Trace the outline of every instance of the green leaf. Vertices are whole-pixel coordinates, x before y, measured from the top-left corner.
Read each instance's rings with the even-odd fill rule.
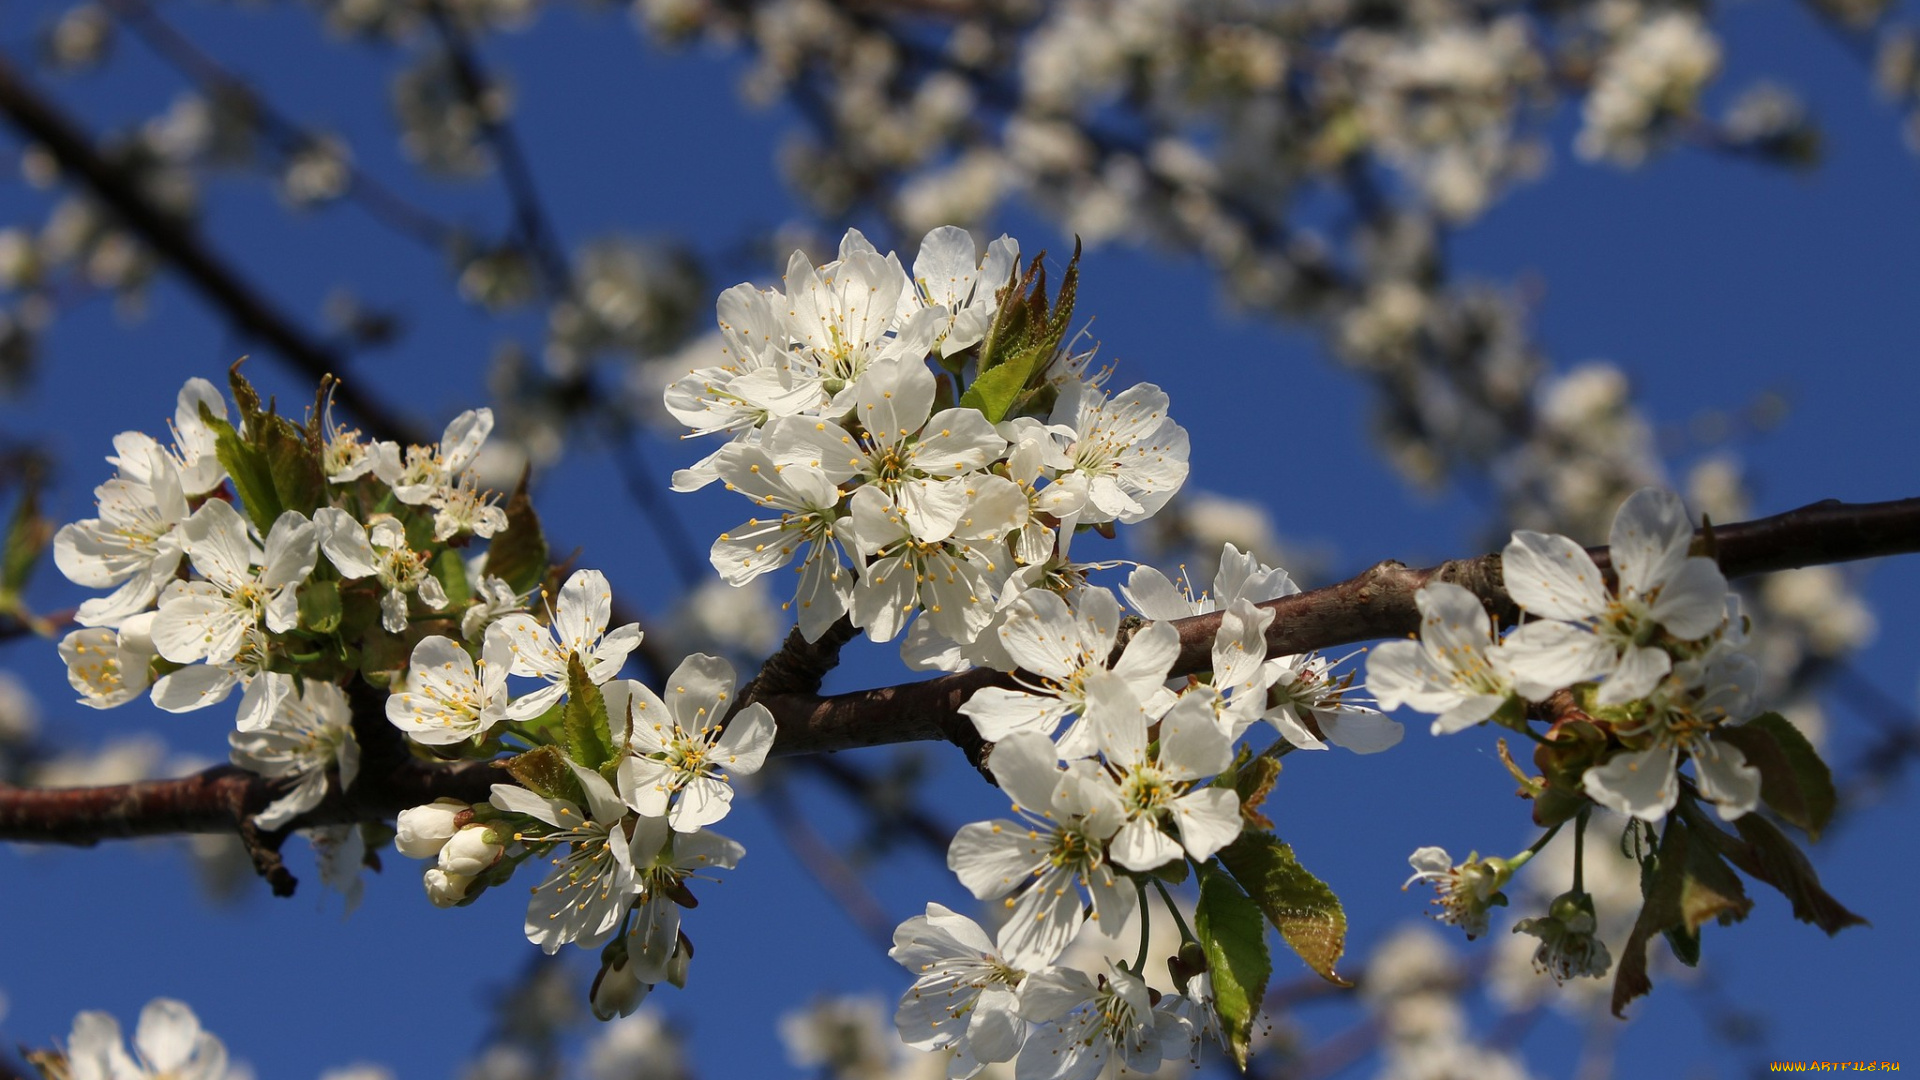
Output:
[[[1675,816],[1669,815],[1658,852],[1642,863],[1642,885],[1643,905],[1615,968],[1616,976],[1611,1001],[1611,1012],[1624,1019],[1624,1007],[1634,999],[1651,992],[1652,984],[1647,974],[1648,963],[1647,948],[1654,936],[1681,925],[1680,897],[1684,880],[1687,842],[1686,831]]]
[[[1724,925],[1745,919],[1753,905],[1736,875],[1709,843],[1700,843],[1695,839],[1687,845],[1684,876],[1679,899],[1679,910],[1687,933],[1697,935],[1699,928],[1712,919]]]
[[[24,484],[6,533],[4,549],[0,554],[0,607],[14,608],[52,534],[51,524],[39,513],[37,477],[30,476]]]
[[[567,756],[558,746],[548,745],[528,751],[508,760],[504,767],[511,776],[522,785],[545,798],[563,799],[583,806],[585,802],[585,793],[579,781],[567,764]]]
[[[1335,966],[1344,952],[1346,924],[1343,908],[1332,889],[1299,864],[1289,846],[1267,831],[1245,831],[1218,855],[1219,861],[1237,879],[1287,943],[1313,971],[1329,981],[1342,986],[1352,985],[1336,973]]]
[[[1004,419],[1016,399],[1024,389],[1037,364],[1043,364],[1047,354],[1042,354],[1035,347],[1022,350],[1002,364],[976,378],[961,397],[961,406],[978,410],[991,422],[997,423]]]
[[[444,549],[436,558],[430,572],[442,585],[448,600],[447,611],[458,612],[471,603],[471,590],[465,564],[458,552],[452,549]]]
[[[1761,799],[1783,818],[1807,832],[1815,841],[1830,820],[1836,805],[1836,793],[1829,768],[1798,728],[1777,712],[1768,712],[1742,724],[1720,726],[1713,736],[1740,749],[1749,764],[1761,772]]]
[[[979,371],[983,373],[997,367],[1013,349],[1027,340],[1028,309],[1024,297],[1038,272],[1045,254],[1043,250],[1032,262],[1023,276],[1016,265],[1011,268],[1008,281],[996,289],[996,312],[982,341]]]
[[[569,656],[569,679],[567,707],[564,716],[564,734],[568,755],[585,768],[597,770],[613,758],[614,752],[608,728],[608,712],[602,690],[591,681],[577,653]]]
[[[1202,876],[1194,927],[1208,960],[1217,1011],[1230,1053],[1243,1072],[1248,1064],[1253,1025],[1262,1003],[1271,969],[1261,908],[1225,873],[1209,869]]]
[[[312,450],[299,427],[282,417],[268,415],[261,423],[260,433],[256,436],[273,482],[275,493],[283,509],[294,510],[309,516],[326,503],[326,483],[320,459]]]
[[[1065,338],[1071,319],[1077,296],[1078,265],[1082,252],[1081,242],[1076,235],[1074,253],[1063,276],[1059,291],[1054,301],[1052,312],[1047,321],[1046,332],[1040,343],[1043,352],[1050,358]]]
[[[386,632],[375,623],[355,636],[361,647],[360,672],[373,685],[386,686],[388,677],[406,665],[410,654],[409,646],[403,638]],[[347,621],[343,614],[343,624]]]
[[[505,509],[508,527],[493,538],[488,550],[486,569],[488,574],[506,580],[517,592],[525,593],[539,585],[548,568],[548,547],[528,493],[529,468],[523,474]]]
[[[1045,251],[1036,256],[1024,276],[999,294],[999,308],[983,345],[978,375],[961,399],[960,406],[977,409],[992,422],[1003,421],[1035,379],[1046,371],[1068,328],[1076,294],[1080,245],[1076,239],[1076,248],[1050,312],[1046,294]]]
[[[257,450],[243,441],[230,423],[213,415],[203,403],[201,407],[201,420],[214,432],[216,440],[216,456],[229,475],[230,480],[248,516],[263,533],[268,531],[283,510],[269,464]]]
[[[1271,830],[1274,824],[1257,810],[1272,790],[1281,771],[1281,761],[1263,754],[1253,758],[1237,772],[1234,787],[1240,801],[1240,810],[1244,828]]]
[[[329,580],[312,580],[301,587],[298,596],[300,624],[308,629],[320,633],[332,633],[339,628],[342,619],[343,609],[338,581]]]
[[[1730,835],[1699,815],[1693,819],[1696,831],[1705,834],[1733,865],[1753,878],[1778,890],[1790,900],[1795,918],[1817,926],[1832,936],[1848,926],[1867,924],[1865,919],[1851,911],[1824,890],[1811,863],[1790,838],[1760,814],[1746,814],[1734,822],[1740,836]]]

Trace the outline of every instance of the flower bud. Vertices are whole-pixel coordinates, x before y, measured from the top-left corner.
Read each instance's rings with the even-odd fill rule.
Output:
[[[451,874],[436,867],[426,870],[423,879],[429,900],[437,907],[446,908],[455,906],[465,898],[472,879],[463,875]]]
[[[467,824],[453,834],[441,848],[438,854],[439,868],[449,874],[471,878],[496,864],[504,848],[500,834],[488,826],[480,824]]]
[[[652,986],[637,979],[635,966],[630,963],[624,940],[617,938],[603,951],[601,967],[592,984],[590,991],[590,1005],[596,1018],[603,1021],[631,1015],[650,993]]]
[[[1514,932],[1530,934],[1542,940],[1534,955],[1535,969],[1547,973],[1559,984],[1575,977],[1603,977],[1611,966],[1611,958],[1606,946],[1595,934],[1597,924],[1591,895],[1571,891],[1553,899],[1547,916],[1520,920],[1514,927]]]
[[[398,816],[395,846],[403,855],[418,859],[435,858],[460,826],[457,816],[462,813],[472,813],[468,805],[457,800],[442,798],[432,803],[402,811]]]

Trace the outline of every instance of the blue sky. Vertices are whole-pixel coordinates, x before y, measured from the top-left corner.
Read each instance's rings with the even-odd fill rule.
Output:
[[[1920,397],[1920,164],[1900,145],[1897,114],[1872,97],[1862,65],[1794,8],[1768,2],[1734,7],[1722,22],[1729,60],[1721,92],[1770,75],[1801,89],[1826,126],[1828,158],[1817,172],[1790,175],[1683,149],[1635,173],[1579,164],[1569,152],[1572,117],[1555,123],[1555,166],[1456,239],[1458,273],[1495,281],[1536,273],[1547,286],[1535,314],[1539,337],[1559,366],[1602,357],[1622,366],[1661,428],[1680,433],[1702,409],[1737,409],[1768,391],[1792,404],[1779,429],[1738,443],[1768,514],[1827,497],[1872,501],[1920,494],[1920,448],[1911,411]],[[306,1077],[353,1060],[383,1061],[404,1077],[444,1077],[485,1035],[484,995],[528,960],[515,889],[448,913],[423,902],[414,863],[393,855],[350,920],[310,879],[290,902],[255,892],[231,909],[205,906],[184,860],[162,845],[107,844],[92,850],[0,851],[0,986],[11,1001],[0,1038],[43,1045],[84,1008],[107,1008],[129,1022],[150,996],[182,997],[263,1077]],[[1122,381],[1158,381],[1193,434],[1193,485],[1266,502],[1289,537],[1330,545],[1342,574],[1388,556],[1416,563],[1477,551],[1480,513],[1465,494],[1411,495],[1367,443],[1365,393],[1300,332],[1228,310],[1197,263],[1111,247],[1086,256],[1079,311],[1091,316]],[[773,164],[786,117],[739,105],[736,62],[705,52],[666,54],[635,38],[622,16],[566,8],[488,48],[517,84],[518,123],[562,238],[680,232],[711,253],[796,211]],[[1747,925],[1705,932],[1708,961],[1728,995],[1770,1022],[1766,1048],[1732,1051],[1708,1037],[1695,996],[1663,984],[1625,1032],[1619,1075],[1732,1074],[1763,1056],[1898,1059],[1915,1047],[1908,1014],[1920,994],[1920,930],[1906,914],[1920,880],[1907,823],[1920,805],[1911,782],[1814,852],[1829,889],[1876,924],[1829,941],[1766,892]],[[699,948],[689,989],[654,998],[687,1033],[705,1076],[786,1076],[774,1019],[823,992],[899,993],[903,973],[868,944],[795,863],[756,803],[724,825],[750,852],[733,879],[706,892],[688,927]],[[1387,756],[1295,755],[1267,811],[1303,859],[1344,896],[1357,956],[1421,907],[1397,889],[1414,846],[1508,850],[1525,844],[1524,819],[1484,732],[1435,741],[1410,717],[1409,739]],[[208,194],[213,242],[310,325],[336,285],[405,312],[411,331],[394,350],[365,357],[349,375],[434,424],[485,400],[484,367],[502,327],[534,342],[532,321],[494,320],[450,301],[441,260],[393,240],[349,206],[292,219],[255,179],[220,179]],[[140,322],[120,322],[98,301],[64,315],[50,336],[39,381],[0,409],[0,430],[45,436],[62,464],[49,503],[68,518],[83,515],[115,431],[159,428],[184,377],[217,377],[243,348],[193,295],[163,275]],[[397,151],[384,110],[391,55],[322,41],[307,9],[193,6],[168,13],[209,51],[261,85],[286,114],[346,132],[367,170],[456,217],[499,225],[505,207],[492,180],[450,185],[416,179]],[[584,448],[546,478],[539,499],[557,546],[575,546],[639,609],[659,612],[671,599],[653,534],[613,489],[613,470]],[[178,750],[224,757],[224,715],[167,716],[141,703],[101,715],[72,705],[53,649],[29,641],[0,655],[40,693],[52,741],[79,748],[124,731],[157,730]],[[1858,673],[1912,710],[1920,650],[1920,559],[1855,568],[1882,621]],[[97,129],[152,113],[178,86],[132,41],[104,74],[53,84]],[[932,898],[959,907],[965,894],[932,857],[906,851],[878,867],[874,891],[902,919]],[[928,802],[955,823],[1003,813],[1001,797],[936,748]],[[1522,1046],[1541,1075],[1569,1074],[1571,1024],[1546,1019]],[[696,536],[731,525],[737,507],[715,492],[679,500]],[[1851,761],[1868,739],[1863,718],[1834,701],[1832,760]],[[835,687],[895,681],[883,650],[857,653]],[[47,197],[0,182],[0,221],[37,221]],[[1071,243],[1016,206],[1004,220],[1029,251]],[[11,58],[50,5],[18,4],[0,39]],[[800,787],[828,835],[845,836],[853,822],[831,797]],[[261,355],[251,371],[289,402],[311,393]],[[33,597],[49,609],[79,598],[48,567]],[[1302,1019],[1323,1034],[1351,1022],[1352,1012],[1327,1007]],[[660,480],[696,448],[655,443]],[[1706,447],[1671,439],[1676,476]]]

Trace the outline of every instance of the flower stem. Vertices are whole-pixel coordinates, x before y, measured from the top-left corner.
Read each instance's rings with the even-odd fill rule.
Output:
[[[1197,942],[1197,936],[1192,932],[1170,894],[1169,890],[1163,882],[1156,878],[1153,882],[1178,927],[1183,942],[1192,941]]]
[[[1583,881],[1584,834],[1590,818],[1592,808],[1590,805],[1582,808],[1577,817],[1574,837],[1573,892],[1584,893]]]
[[[1527,848],[1524,854],[1529,859],[1550,843],[1560,830],[1564,822],[1556,824]]]
[[[1146,901],[1145,883],[1137,883],[1138,897],[1138,904],[1141,920],[1139,949],[1132,968],[1133,974],[1137,977],[1144,979],[1144,968],[1149,949],[1150,911]]]

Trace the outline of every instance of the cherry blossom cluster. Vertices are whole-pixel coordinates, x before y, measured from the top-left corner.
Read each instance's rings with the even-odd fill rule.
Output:
[[[527,659],[527,669],[562,656],[557,682],[503,705],[502,715],[520,752],[507,766],[519,784],[494,784],[490,802],[470,805],[449,798],[405,811],[398,818],[396,846],[403,854],[435,863],[423,875],[429,899],[443,908],[470,902],[489,886],[506,882],[523,863],[547,862],[545,877],[532,890],[525,922],[526,937],[550,954],[569,944],[602,949],[601,968],[589,996],[601,1019],[631,1014],[659,982],[684,985],[693,947],[681,927],[680,908],[694,906],[690,881],[734,868],[745,853],[741,844],[705,827],[726,817],[733,798],[732,778],[758,771],[773,743],[774,723],[764,705],[749,704],[722,727],[732,708],[736,676],[727,660],[698,653],[685,659],[657,694],[639,681],[612,678],[639,635],[628,633],[629,644],[606,646],[624,627],[602,639],[610,596],[598,571],[579,571],[563,589],[550,636],[536,624],[522,626],[540,634],[506,653]],[[436,670],[416,653],[409,689],[389,698],[389,714],[423,707],[475,711],[492,707],[477,698],[481,681],[455,661]],[[448,666],[468,685],[450,691],[443,682]],[[502,659],[508,674],[522,669]]]
[[[896,255],[877,252],[857,230],[846,233],[837,259],[818,268],[796,251],[779,291],[743,284],[722,293],[717,310],[726,349],[722,363],[690,370],[667,390],[666,405],[696,435],[726,433],[730,441],[674,480],[683,492],[718,481],[755,502],[758,513],[714,542],[710,558],[722,577],[735,586],[797,561],[796,616],[803,635],[814,641],[844,614],[876,642],[904,636],[902,654],[912,666],[952,670],[993,659],[996,646],[982,635],[1021,591],[1078,573],[1068,556],[1075,528],[1138,523],[1166,504],[1188,475],[1188,433],[1168,416],[1168,396],[1149,383],[1108,394],[1104,372],[1089,372],[1091,352],[1074,354],[1064,335],[1076,269],[1070,267],[1057,304],[1048,313],[1040,259],[1021,277],[1018,242],[1003,236],[980,259],[970,233],[948,226],[926,235],[910,276]]]
[[[1685,789],[1713,806],[1722,820],[1735,821],[1759,806],[1762,774],[1728,736],[1730,729],[1753,716],[1757,667],[1745,652],[1746,621],[1715,560],[1692,552],[1693,528],[1678,495],[1648,488],[1627,499],[1614,518],[1610,540],[1611,583],[1582,546],[1563,536],[1517,530],[1501,555],[1506,588],[1527,618],[1503,636],[1474,593],[1445,581],[1427,585],[1415,596],[1424,620],[1416,640],[1382,644],[1368,658],[1367,688],[1384,708],[1408,706],[1435,714],[1434,734],[1451,734],[1488,721],[1532,734],[1531,721],[1549,722],[1548,743],[1591,736],[1569,778],[1585,800],[1645,823],[1659,823],[1672,812]],[[1431,882],[1438,893],[1438,916],[1476,936],[1486,931],[1489,907],[1506,902],[1499,891],[1535,849],[1510,859],[1472,857],[1456,866],[1442,848],[1426,847],[1413,854],[1414,879]],[[1591,898],[1578,888],[1554,901],[1547,917],[1526,920],[1516,929],[1542,937],[1541,962],[1559,977],[1605,974],[1609,953],[1593,936],[1595,917]],[[1678,770],[1691,761],[1691,779]]]
[[[1062,959],[1082,929],[1113,939],[1139,910],[1145,934],[1144,890],[1157,878],[1222,872],[1211,860],[1257,821],[1231,784],[1215,780],[1249,759],[1235,747],[1254,728],[1278,733],[1267,754],[1340,745],[1363,753],[1396,744],[1401,728],[1361,703],[1326,658],[1315,655],[1266,658],[1265,634],[1275,614],[1258,603],[1299,591],[1287,574],[1226,546],[1211,592],[1196,596],[1150,567],[1136,567],[1119,591],[1144,620],[1123,637],[1121,600],[1105,588],[1028,589],[1011,602],[993,632],[1017,686],[981,688],[961,708],[993,745],[986,767],[1012,801],[1016,816],[964,825],[949,848],[949,866],[975,899],[997,902],[1004,919],[993,934],[937,904],[898,929],[892,955],[917,976],[895,1019],[904,1040],[926,1050],[952,1049],[950,1076],[971,1076],[987,1063],[1017,1059],[1016,1076],[1057,1079],[1094,1076],[1111,1060],[1150,1074],[1165,1060],[1195,1056],[1204,1035],[1224,1044],[1204,964],[1185,969],[1183,994],[1150,993],[1139,966],[1084,970]],[[1169,680],[1180,642],[1171,620],[1216,611],[1222,613],[1208,678]],[[1187,942],[1195,937],[1172,907]]]
[[[458,549],[505,531],[508,518],[492,496],[478,489],[468,470],[493,424],[488,409],[461,413],[434,447],[371,442],[316,415],[304,428],[264,410],[236,374],[244,415],[235,423],[221,394],[206,379],[190,379],[179,393],[169,443],[137,431],[115,437],[114,475],[95,490],[98,516],[66,524],[53,539],[56,565],[75,584],[112,591],[81,603],[59,650],[82,704],[109,709],[146,694],[162,710],[181,713],[212,707],[241,691],[231,749],[234,763],[287,782],[287,791],[256,818],[258,826],[274,830],[321,804],[332,771],[342,789],[356,778],[360,750],[342,684],[358,671],[385,683],[395,649],[420,627],[451,620],[475,635],[523,602],[523,592],[487,572],[485,554],[465,563]],[[363,844],[357,829],[327,825],[306,831],[321,854],[323,876],[355,898]]]
[[[550,953],[567,944],[606,948],[592,1001],[602,1015],[630,1014],[654,983],[683,981],[691,951],[677,912],[694,901],[687,880],[735,866],[744,849],[707,828],[729,812],[732,777],[756,771],[773,743],[773,720],[763,705],[734,712],[735,671],[725,659],[695,653],[674,670],[660,693],[618,675],[643,637],[636,624],[611,628],[612,592],[600,571],[573,572],[540,618],[526,610],[530,594],[550,577],[537,521],[519,501],[510,515],[469,471],[493,424],[487,409],[460,414],[435,446],[371,442],[315,416],[304,429],[260,408],[250,386],[235,375],[240,424],[210,382],[192,379],[180,392],[171,445],[134,431],[115,439],[117,474],[97,490],[99,516],[63,526],[53,542],[57,564],[73,582],[114,591],[83,603],[60,650],[82,702],[103,709],[145,694],[172,713],[208,708],[240,692],[232,761],[278,783],[282,793],[253,818],[263,831],[285,828],[358,779],[363,751],[346,685],[356,677],[386,691],[384,717],[421,755],[489,759],[503,755],[516,784],[495,784],[490,802],[474,806],[444,800],[400,814],[397,845],[405,855],[434,861],[423,877],[429,900],[444,907],[468,902],[531,859],[552,864],[528,905],[526,936]],[[325,877],[355,900],[365,840],[351,825],[309,827]],[[484,554],[461,557],[476,540],[492,541]]]
[[[1268,600],[1299,591],[1288,576],[1227,545],[1211,592],[1197,597],[1152,568],[1138,566],[1119,589],[1138,616],[1123,621],[1122,597],[1089,577],[1114,565],[1074,561],[1075,533],[1143,522],[1164,506],[1186,478],[1187,433],[1169,417],[1167,395],[1148,384],[1109,394],[1107,378],[1065,335],[1078,269],[1070,264],[1056,299],[1046,296],[1041,260],[1022,273],[1017,242],[1002,236],[981,257],[969,233],[946,226],[924,239],[911,271],[851,230],[826,266],[795,253],[780,290],[741,284],[721,295],[717,313],[726,351],[720,363],[692,368],[666,390],[666,407],[696,435],[726,434],[728,442],[674,479],[687,492],[717,482],[755,502],[757,514],[713,543],[710,558],[724,579],[738,585],[792,564],[799,631],[814,641],[842,618],[877,642],[903,637],[903,656],[912,667],[1014,671],[1013,684],[980,689],[960,709],[993,747],[987,766],[1019,816],[964,826],[950,848],[949,865],[977,900],[999,901],[1006,918],[994,933],[937,903],[898,930],[894,954],[917,975],[896,1020],[908,1045],[949,1052],[955,1077],[1019,1056],[1019,1076],[1089,1076],[1114,1056],[1136,1071],[1194,1052],[1204,1031],[1217,1030],[1203,962],[1183,982],[1190,993],[1152,1000],[1138,965],[1086,971],[1061,959],[1086,924],[1111,937],[1129,920],[1154,873],[1226,873],[1210,861],[1241,835],[1249,814],[1231,782],[1214,782],[1252,754],[1235,746],[1255,726],[1279,732],[1274,752],[1339,744],[1367,752],[1393,745],[1401,729],[1362,704],[1324,656],[1267,657]],[[1209,679],[1171,678],[1180,643],[1172,619],[1222,612]]]

